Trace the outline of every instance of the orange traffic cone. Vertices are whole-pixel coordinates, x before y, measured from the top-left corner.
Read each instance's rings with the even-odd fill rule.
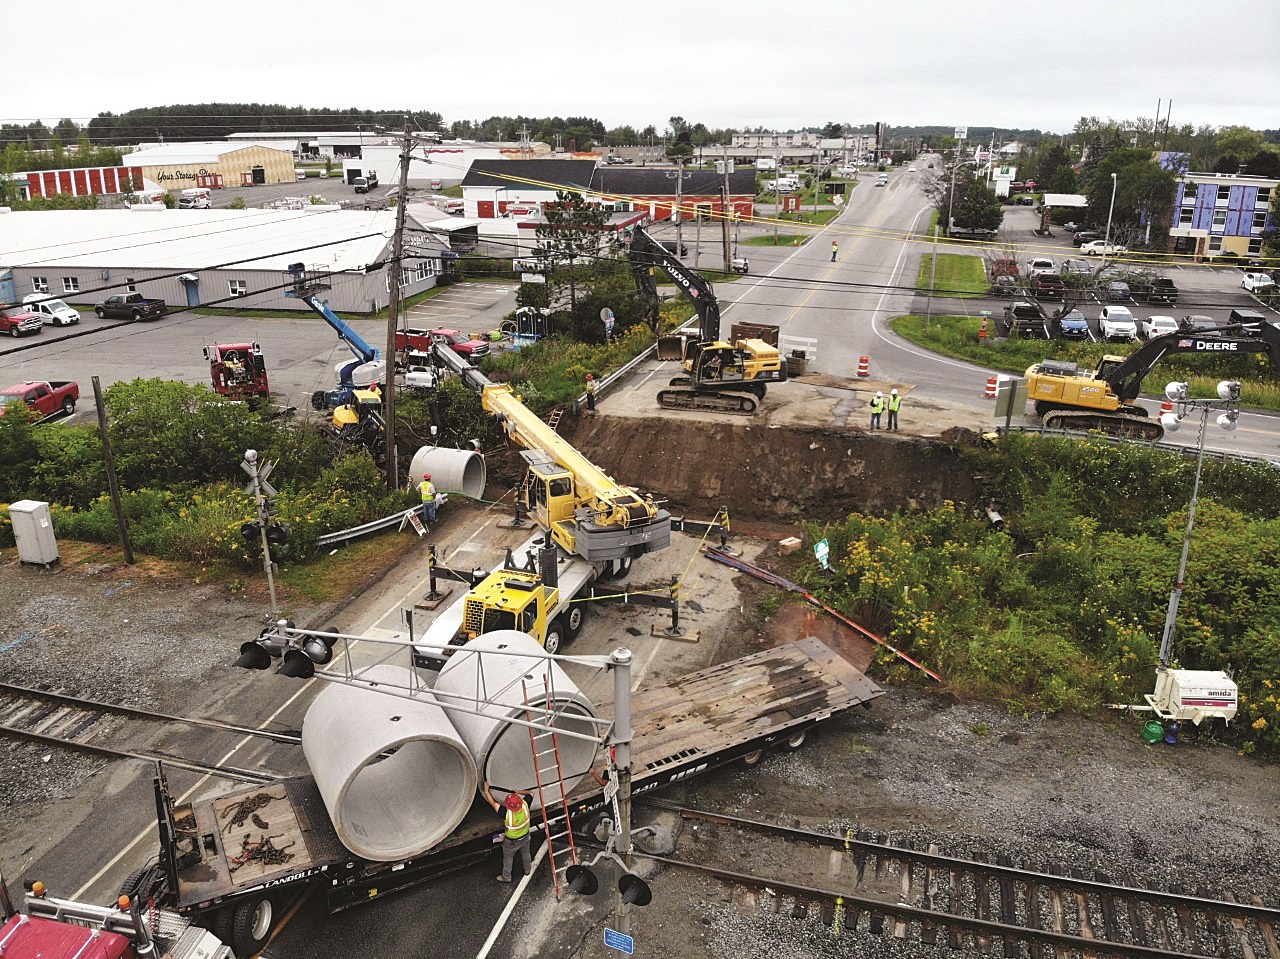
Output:
[[[857,371],[857,377],[869,377],[869,356],[860,356]]]
[[[998,379],[997,375],[992,375],[988,377],[984,394],[984,398],[996,398],[997,394],[997,387]]]
[[[1172,401],[1167,399],[1161,404],[1160,415],[1168,413],[1172,413],[1174,409]]]

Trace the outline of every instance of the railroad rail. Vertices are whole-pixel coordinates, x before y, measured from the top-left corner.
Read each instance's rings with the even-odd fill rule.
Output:
[[[142,748],[129,750],[122,744],[159,732],[160,727],[175,724],[267,739],[284,744],[299,744],[301,740],[298,734],[258,729],[215,720],[180,716],[93,700],[68,694],[0,682],[0,734],[113,759],[130,759],[148,762],[160,760],[170,765],[235,781],[258,784],[275,781],[278,777],[270,773],[205,762],[189,757]],[[145,734],[137,729],[145,723]]]
[[[1079,870],[1021,868],[1002,855],[993,862],[943,855],[933,843],[926,851],[890,845],[882,838],[854,828],[838,836],[693,809],[650,797],[639,802],[697,821],[695,861],[645,855],[649,859],[757,891],[757,908],[818,920],[836,935],[853,931],[893,937],[956,950],[968,947],[979,952],[1034,959],[1065,959],[1069,957],[1127,957],[1280,959],[1276,930],[1280,923],[1280,909],[1266,907],[1255,896],[1249,903],[1213,898],[1203,889],[1193,896],[1178,889],[1160,890],[1116,883],[1102,874],[1089,879]],[[785,846],[793,863],[796,845],[810,845],[816,851],[809,866],[793,873],[797,882],[740,870],[742,858],[732,859],[727,854],[744,849],[743,833],[748,834],[753,864],[763,865],[776,860],[770,853]]]

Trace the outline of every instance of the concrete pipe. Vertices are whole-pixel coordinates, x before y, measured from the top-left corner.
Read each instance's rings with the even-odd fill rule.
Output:
[[[413,456],[409,470],[410,481],[414,484],[421,480],[424,473],[431,473],[434,485],[442,492],[457,492],[478,500],[483,496],[486,483],[486,466],[483,456],[474,451],[440,447],[422,447]]]
[[[527,720],[525,696],[533,707],[532,721],[546,722],[543,710],[553,713],[552,721],[558,729],[597,736],[594,707],[558,664],[546,657],[540,644],[525,633],[502,629],[482,635],[449,657],[432,688],[470,750],[481,777],[499,801],[515,789],[533,791],[535,808],[539,803],[529,727],[511,724],[512,719]],[[564,736],[557,736],[561,778],[557,781],[554,756],[542,756],[539,768],[554,767],[542,774],[542,792],[548,804],[558,802],[562,795],[570,792],[591,769],[597,750],[597,743]],[[551,749],[550,738],[536,730],[539,751]]]
[[[408,700],[364,688],[335,684],[327,684],[309,707],[303,724],[301,745],[340,840],[353,853],[373,861],[392,861],[423,853],[447,837],[463,819],[474,802],[478,771],[469,751],[448,718],[425,689],[419,700]],[[412,681],[409,670],[383,664],[364,671],[361,678],[405,687]]]

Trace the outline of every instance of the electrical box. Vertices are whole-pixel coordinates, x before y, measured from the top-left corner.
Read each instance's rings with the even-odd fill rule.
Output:
[[[1144,697],[1156,715],[1163,719],[1182,722],[1189,721],[1197,725],[1206,720],[1221,719],[1228,723],[1236,716],[1238,701],[1238,687],[1225,671],[1164,669],[1158,672],[1154,693]]]
[[[20,561],[26,564],[41,565],[47,567],[60,559],[52,524],[49,504],[42,501],[22,500],[9,505],[9,512],[14,532]]]

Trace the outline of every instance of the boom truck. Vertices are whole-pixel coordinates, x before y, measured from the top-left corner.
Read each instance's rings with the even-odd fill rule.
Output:
[[[721,311],[710,283],[688,267],[640,228],[633,231],[629,252],[630,267],[651,323],[655,326],[660,302],[652,268],[661,267],[693,305],[700,320],[696,337],[679,334],[659,338],[658,358],[680,360],[685,374],[670,380],[670,388],[658,392],[658,403],[665,408],[696,409],[745,414],[755,413],[769,383],[785,382],[788,368],[777,348],[758,338],[744,338],[733,344],[721,340]]]
[[[1269,355],[1273,364],[1280,363],[1280,329],[1274,323],[1261,323],[1260,336],[1244,335],[1240,325],[1228,327],[1220,333],[1192,333],[1181,331],[1155,336],[1126,357],[1105,354],[1096,370],[1080,370],[1076,363],[1047,360],[1027,368],[1028,391],[1036,412],[1046,427],[1085,430],[1097,430],[1115,435],[1133,435],[1152,440],[1163,438],[1164,430],[1158,420],[1149,418],[1145,409],[1136,403],[1144,379],[1158,361],[1168,353],[1230,353],[1263,352]]]
[[[517,516],[530,518],[540,530],[484,578],[471,577],[469,592],[433,619],[415,656],[415,665],[438,670],[448,656],[427,646],[461,646],[482,634],[499,629],[517,629],[534,637],[548,653],[555,653],[580,633],[596,581],[626,577],[634,558],[669,546],[672,517],[649,497],[617,483],[526,407],[509,384],[492,383],[466,358],[438,339],[431,347],[434,358],[480,395],[483,408],[501,423],[508,438],[520,446],[529,471],[517,494]],[[632,602],[669,607],[668,597],[635,596]]]

